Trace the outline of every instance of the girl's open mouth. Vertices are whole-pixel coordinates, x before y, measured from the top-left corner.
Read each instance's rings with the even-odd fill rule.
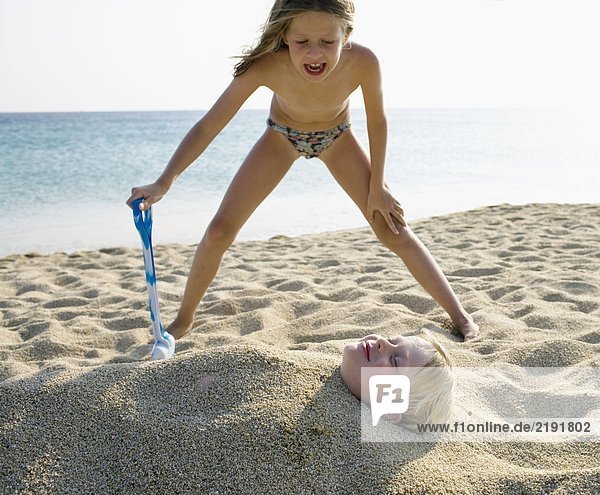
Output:
[[[365,342],[363,342],[363,349],[366,355],[368,361],[370,361],[369,356],[369,347],[367,343]]]
[[[318,76],[324,73],[326,66],[325,62],[320,64],[304,64],[304,66],[305,72],[312,76]]]

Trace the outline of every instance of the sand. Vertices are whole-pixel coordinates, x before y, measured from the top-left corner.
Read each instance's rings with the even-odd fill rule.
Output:
[[[600,363],[600,205],[531,204],[523,206],[501,205],[414,222],[413,228],[435,256],[462,301],[481,326],[480,337],[465,343],[452,329],[448,317],[421,289],[400,261],[364,229],[233,244],[197,313],[193,331],[178,342],[174,359],[150,362],[150,330],[141,250],[118,248],[90,252],[13,255],[0,260],[0,494],[162,493],[263,494],[584,494],[600,492],[600,447],[598,443],[516,442],[365,443],[360,441],[360,405],[340,380],[339,367],[344,343],[371,333],[410,335],[428,327],[448,349],[459,367],[538,366],[598,367]],[[167,245],[155,247],[162,320],[169,322],[177,310],[194,246]],[[483,408],[476,386],[456,407]]]

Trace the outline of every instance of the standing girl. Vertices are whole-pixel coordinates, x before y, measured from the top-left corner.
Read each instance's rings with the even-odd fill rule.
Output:
[[[238,111],[247,98],[263,85],[274,91],[266,129],[241,165],[197,248],[186,286],[181,306],[175,319],[167,329],[177,340],[191,329],[196,309],[219,267],[223,255],[252,213],[271,192],[299,157],[319,157],[368,220],[377,238],[401,259],[418,282],[444,309],[466,340],[476,336],[479,328],[462,306],[431,254],[406,224],[400,203],[393,197],[384,180],[387,133],[379,63],[374,53],[364,46],[348,41],[353,28],[354,7],[351,0],[276,0],[257,45],[245,53],[235,67],[233,80],[213,106],[182,140],[160,177],[152,184],[134,188],[126,204],[143,197],[140,208],[145,210],[164,196],[175,180],[207,147]],[[363,95],[367,121],[369,156],[362,148],[351,128],[349,97],[360,86]]]

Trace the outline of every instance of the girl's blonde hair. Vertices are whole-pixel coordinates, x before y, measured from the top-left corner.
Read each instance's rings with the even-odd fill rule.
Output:
[[[430,358],[411,380],[410,399],[408,409],[402,416],[400,425],[413,429],[417,424],[434,423],[446,423],[451,411],[453,390],[455,381],[452,371],[453,362],[445,349],[429,330],[423,328],[419,336],[431,344],[435,349]]]
[[[285,46],[284,36],[292,20],[299,15],[306,12],[324,12],[335,16],[342,24],[346,37],[349,37],[353,29],[354,7],[352,0],[276,0],[270,12],[267,22],[263,25],[261,37],[255,46],[245,51],[242,56],[234,57],[242,59],[234,66],[234,76],[238,76],[247,71],[254,61],[266,53],[276,52]]]

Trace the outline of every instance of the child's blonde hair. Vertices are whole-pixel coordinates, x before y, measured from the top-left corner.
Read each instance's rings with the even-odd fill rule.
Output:
[[[435,349],[430,358],[411,380],[410,399],[408,409],[402,416],[400,424],[413,430],[417,424],[434,423],[446,423],[450,415],[454,383],[454,376],[451,368],[453,364],[449,355],[442,345],[429,330],[423,329],[418,336],[430,343]]]
[[[342,24],[346,37],[349,37],[353,29],[354,7],[352,0],[276,0],[271,10],[267,22],[263,25],[261,37],[255,46],[245,51],[242,56],[236,57],[242,59],[234,66],[234,76],[238,76],[247,71],[254,61],[266,53],[278,51],[285,46],[284,37],[291,21],[300,14],[313,11],[327,13],[335,16]]]

